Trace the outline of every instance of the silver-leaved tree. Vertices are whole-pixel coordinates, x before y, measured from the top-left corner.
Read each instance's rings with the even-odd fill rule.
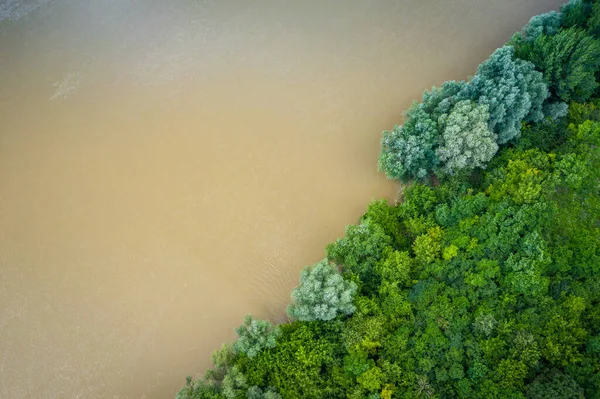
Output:
[[[335,267],[331,266],[327,260],[323,260],[311,267],[307,267],[301,272],[300,283],[292,292],[293,303],[288,306],[287,312],[290,317],[301,321],[331,320],[340,315],[348,315],[354,312],[353,298],[357,290],[357,285],[353,282],[345,280]]]
[[[465,100],[456,104],[451,113],[443,116],[440,121],[444,126],[441,137],[442,143],[436,151],[441,163],[441,173],[446,174],[453,174],[458,171],[465,170],[471,170],[478,167],[485,167],[497,151],[496,135],[488,127],[489,112],[487,105],[477,105],[474,101]]]
[[[245,354],[251,358],[255,357],[261,350],[275,347],[277,339],[281,333],[280,328],[268,321],[255,319],[250,315],[246,315],[245,320],[243,325],[236,329],[238,335],[238,339],[233,346],[234,350]]]

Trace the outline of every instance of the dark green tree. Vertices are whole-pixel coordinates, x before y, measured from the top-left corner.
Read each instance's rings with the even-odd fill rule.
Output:
[[[566,28],[577,27],[584,28],[590,15],[593,1],[587,0],[569,0],[560,8],[562,26]]]
[[[462,171],[470,171],[476,168],[484,168],[492,158],[498,149],[496,142],[496,135],[489,130],[488,126],[489,114],[487,105],[478,105],[469,99],[457,103],[449,114],[440,117],[440,123],[444,126],[440,138],[442,143],[437,149],[436,153],[440,161],[440,175],[453,174]]]
[[[562,14],[555,11],[552,11],[547,13],[534,16],[523,29],[523,35],[526,41],[532,42],[542,35],[552,35],[556,34],[561,26],[561,22]]]
[[[586,101],[592,96],[598,85],[596,81],[595,74],[600,67],[600,41],[589,35],[583,29],[571,28],[562,31],[552,36],[542,35],[534,42],[520,52],[520,56],[524,57],[534,63],[539,70],[543,72],[544,78],[548,83],[551,91],[561,100],[566,102],[577,101]]]
[[[563,373],[558,370],[553,370],[539,376],[530,384],[526,388],[526,395],[527,399],[545,399],[549,398],[562,399],[585,399],[584,392],[583,390],[572,377]]]

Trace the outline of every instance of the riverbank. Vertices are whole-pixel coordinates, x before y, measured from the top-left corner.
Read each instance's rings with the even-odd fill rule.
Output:
[[[16,21],[0,22],[1,139],[0,152],[0,365],[0,398],[59,397],[171,398],[184,384],[185,375],[202,372],[211,365],[210,354],[224,342],[233,340],[246,312],[279,323],[302,268],[323,258],[325,245],[343,235],[345,225],[356,223],[373,197],[394,200],[396,185],[376,170],[380,132],[400,122],[402,112],[426,88],[449,79],[464,79],[532,15],[556,8],[562,0],[454,0],[437,2],[382,0],[375,6],[360,0],[336,1],[207,0],[199,1],[46,0],[17,2],[23,4],[43,4]]]
[[[423,397],[482,398],[600,398],[600,316],[599,271],[600,259],[600,92],[600,2],[571,0],[559,10],[533,17],[525,27],[483,62],[469,80],[447,82],[428,91],[407,111],[404,123],[384,132],[379,168],[392,178],[416,182],[406,189],[401,202],[390,206],[385,200],[373,201],[357,225],[348,226],[344,236],[326,247],[326,258],[302,270],[299,285],[292,291],[287,313],[292,321],[277,325],[247,315],[236,340],[213,354],[213,368],[199,379],[188,378],[177,399],[228,398],[407,398]]]

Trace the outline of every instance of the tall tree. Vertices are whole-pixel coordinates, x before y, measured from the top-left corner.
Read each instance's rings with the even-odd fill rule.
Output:
[[[561,100],[567,102],[575,101],[582,102],[590,98],[598,86],[595,75],[600,68],[600,40],[596,39],[588,34],[583,29],[571,28],[562,31],[553,36],[541,35],[532,45],[528,54],[523,54],[544,74],[544,78],[548,83],[552,92]]]
[[[522,32],[526,41],[532,42],[542,35],[553,35],[559,32],[561,25],[562,14],[552,10],[551,12],[534,16],[523,29]]]
[[[293,303],[288,306],[287,312],[290,317],[302,321],[327,320],[331,320],[335,318],[339,315],[348,315],[354,313],[355,307],[352,302],[357,289],[356,283],[349,281],[345,281],[341,275],[335,268],[331,266],[327,260],[323,260],[312,267],[308,267],[303,270],[300,277],[300,285],[292,291],[292,295]]]
[[[422,102],[413,104],[411,108],[405,114],[406,119],[404,125],[394,127],[393,131],[383,131],[382,149],[379,159],[379,170],[384,171],[389,178],[407,181],[412,178],[423,179],[439,164],[439,159],[436,153],[440,132],[439,117],[450,112],[455,103],[466,98],[468,94],[466,90],[467,83],[463,81],[447,81],[440,87],[433,87],[431,91],[425,91],[422,98]]]
[[[562,26],[566,28],[577,27],[584,28],[591,12],[593,0],[570,0],[562,6],[560,10],[562,16],[561,20]]]
[[[281,333],[279,327],[274,326],[268,321],[255,319],[250,315],[246,315],[245,320],[243,325],[236,329],[238,336],[238,338],[233,347],[237,351],[245,354],[251,358],[256,356],[261,350],[275,347],[277,339]]]
[[[470,170],[479,167],[485,167],[492,158],[498,149],[496,142],[496,135],[489,130],[488,125],[489,114],[487,105],[479,105],[469,100],[465,100],[456,104],[449,115],[441,117],[440,121],[444,128],[441,137],[442,144],[438,147],[437,152],[441,165],[440,167],[442,174],[454,174],[459,171]]]
[[[498,135],[498,144],[503,144],[520,136],[521,122],[538,122],[544,118],[542,106],[549,94],[541,73],[536,71],[533,63],[514,58],[515,49],[511,46],[505,46],[498,49],[485,61],[478,67],[477,74],[473,77],[469,89],[472,97],[479,105],[488,105],[490,114],[489,125],[491,130]]]

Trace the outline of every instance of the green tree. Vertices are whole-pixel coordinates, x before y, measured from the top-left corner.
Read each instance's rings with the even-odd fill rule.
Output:
[[[280,395],[271,387],[264,390],[257,386],[251,386],[247,393],[247,399],[282,399],[281,395]]]
[[[232,366],[228,371],[222,382],[222,390],[223,396],[227,399],[240,399],[245,398],[248,386],[246,378],[237,366]]]
[[[566,28],[577,27],[584,28],[591,12],[591,1],[583,0],[570,0],[562,6],[560,10],[562,16],[561,18],[562,26]]]
[[[526,388],[526,393],[527,399],[546,399],[550,398],[561,399],[583,399],[585,398],[583,390],[572,377],[557,370],[553,370],[540,375],[530,384]]]
[[[564,102],[546,102],[543,107],[543,111],[544,115],[552,121],[556,121],[564,117],[568,114],[568,104]]]
[[[392,239],[392,245],[396,247],[404,247],[409,245],[406,234],[400,221],[401,217],[398,206],[390,206],[384,198],[380,200],[372,201],[369,205],[366,213],[362,216],[361,221],[370,220],[381,227],[384,233]]]
[[[413,251],[415,255],[415,259],[419,262],[428,263],[432,263],[440,256],[441,248],[440,241],[442,237],[442,230],[437,226],[436,228],[429,229],[427,233],[419,236],[415,240],[413,244]]]
[[[395,126],[393,130],[383,132],[382,149],[379,159],[379,170],[384,171],[389,178],[406,181],[413,178],[421,180],[427,177],[431,170],[439,164],[439,160],[436,154],[436,149],[440,132],[439,120],[440,116],[449,113],[454,104],[461,100],[467,99],[466,82],[447,81],[440,87],[433,87],[431,91],[424,91],[422,98],[422,102],[413,104],[411,108],[405,113],[405,122],[403,126]]]
[[[277,339],[281,333],[279,327],[274,327],[269,321],[253,319],[251,315],[246,315],[245,320],[243,325],[236,329],[238,336],[238,338],[232,347],[237,351],[245,354],[250,358],[255,357],[261,350],[275,347]]]
[[[350,281],[345,281],[341,275],[335,268],[331,266],[327,260],[323,260],[312,267],[308,267],[303,270],[300,277],[300,285],[292,291],[292,295],[293,303],[288,306],[287,312],[290,317],[301,321],[326,320],[331,320],[335,318],[339,315],[348,315],[354,312],[353,298],[357,291],[357,287],[355,283]]]
[[[413,260],[409,256],[408,252],[390,251],[389,252],[386,257],[376,264],[374,272],[375,271],[381,278],[382,283],[387,282],[396,286],[410,286],[410,273]]]
[[[600,38],[600,3],[596,1],[592,7],[591,14],[587,22],[587,29],[589,33],[596,38]]]
[[[357,381],[364,389],[372,391],[380,389],[382,381],[383,373],[379,367],[374,366],[368,370],[357,377]]]
[[[386,249],[390,248],[392,241],[390,237],[386,235],[382,227],[367,218],[357,226],[348,226],[344,237],[327,246],[326,251],[328,259],[339,265],[343,265],[344,275],[357,275],[368,290],[376,290],[378,283],[372,271],[376,263],[382,259],[385,253]]]
[[[498,149],[496,142],[496,135],[489,130],[488,125],[489,114],[487,105],[477,105],[468,99],[457,103],[449,114],[439,118],[444,127],[441,138],[443,144],[438,147],[437,154],[441,163],[440,167],[442,174],[454,174],[459,171],[472,169],[486,166]]]
[[[317,399],[327,395],[326,391],[337,391],[336,387],[331,387],[332,377],[330,370],[337,361],[334,350],[335,346],[329,341],[332,337],[317,328],[319,324],[296,321],[282,326],[282,334],[276,347],[271,350],[262,352],[254,359],[246,358],[241,360],[240,365],[243,369],[249,384],[263,386],[270,386],[284,398],[312,398]]]
[[[434,148],[438,132],[437,124],[416,104],[413,109],[407,111],[407,123],[403,126],[395,126],[393,131],[383,131],[382,148],[378,165],[380,171],[384,171],[389,178],[407,181],[412,178],[421,179],[425,178],[433,167],[437,165],[439,161],[435,153]]]
[[[533,63],[514,58],[515,49],[511,46],[505,46],[498,49],[485,61],[478,68],[477,73],[471,81],[469,89],[471,98],[481,105],[488,105],[490,114],[489,125],[491,130],[498,135],[498,144],[503,144],[518,137],[521,129],[521,122],[540,122],[544,117],[542,105],[549,95],[541,73],[536,71]]]
[[[552,36],[542,35],[525,50],[521,51],[521,55],[535,64],[538,69],[543,72],[544,78],[549,84],[550,89],[557,97],[566,102],[575,101],[587,101],[598,87],[594,73],[600,68],[600,41],[589,35],[583,29],[571,28],[562,31]]]
[[[552,35],[556,34],[561,26],[561,22],[562,14],[555,11],[550,11],[550,12],[532,17],[527,25],[523,29],[523,33],[525,40],[532,42],[542,35]]]

